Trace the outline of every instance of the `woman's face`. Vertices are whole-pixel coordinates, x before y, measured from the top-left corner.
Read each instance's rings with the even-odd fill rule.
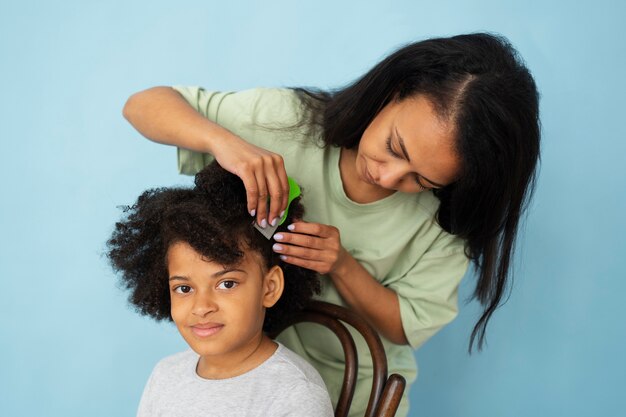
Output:
[[[454,127],[438,116],[431,101],[424,96],[418,95],[401,101],[393,100],[380,111],[364,132],[358,147],[356,162],[356,170],[360,180],[374,187],[410,193],[415,193],[448,185],[455,181],[460,171],[460,160],[454,148]]]

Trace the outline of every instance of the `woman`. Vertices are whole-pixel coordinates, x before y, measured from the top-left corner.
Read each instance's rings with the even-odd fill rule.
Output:
[[[214,157],[223,167],[241,177],[248,193],[248,209],[263,228],[275,224],[286,204],[288,172],[305,190],[306,218],[289,226],[290,233],[278,233],[274,247],[288,263],[312,269],[323,275],[322,299],[351,308],[372,324],[383,337],[391,371],[403,374],[410,385],[418,374],[412,351],[456,316],[458,285],[470,259],[479,271],[474,295],[485,308],[472,332],[470,346],[483,344],[487,322],[500,302],[507,283],[519,220],[531,193],[539,151],[538,95],[534,80],[506,39],[488,34],[473,34],[415,42],[394,52],[353,84],[333,92],[302,89],[258,89],[236,93],[208,92],[199,88],[154,88],[131,96],[123,114],[146,138],[179,147],[179,167],[183,173],[196,173]],[[316,365],[336,402],[343,369],[343,357],[338,342],[316,326],[303,324],[282,334],[281,341]],[[361,353],[358,389],[350,415],[362,415],[370,387],[371,365]],[[408,414],[406,394],[397,415]],[[365,344],[359,339],[359,352]]]

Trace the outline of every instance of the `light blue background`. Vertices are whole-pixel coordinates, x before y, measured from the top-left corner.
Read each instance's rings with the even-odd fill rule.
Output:
[[[626,168],[625,88],[626,60],[626,8],[619,1],[378,1],[265,1],[206,1],[8,2],[0,3],[0,50],[2,85],[0,105],[1,158],[0,275],[0,416],[134,416],[143,385],[156,360],[185,347],[172,326],[156,324],[133,313],[103,257],[104,243],[120,213],[116,206],[130,203],[147,187],[190,183],[176,173],[175,150],[143,140],[121,117],[121,109],[129,94],[154,85],[197,84],[220,89],[298,85],[337,87],[355,78],[400,44],[428,37],[486,30],[504,34],[516,45],[534,74],[542,94],[543,148],[541,169],[535,199],[521,235],[513,291],[508,303],[496,313],[489,328],[487,349],[470,357],[465,349],[478,309],[474,303],[462,304],[460,317],[417,352],[421,375],[411,392],[412,416],[624,416],[626,318]],[[462,297],[467,298],[474,283],[470,276],[462,285]]]

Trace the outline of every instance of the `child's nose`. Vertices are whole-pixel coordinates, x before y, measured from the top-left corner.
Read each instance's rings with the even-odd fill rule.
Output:
[[[197,297],[193,307],[192,314],[199,316],[205,316],[210,313],[217,311],[218,309],[217,303],[210,297],[204,296],[202,297]]]

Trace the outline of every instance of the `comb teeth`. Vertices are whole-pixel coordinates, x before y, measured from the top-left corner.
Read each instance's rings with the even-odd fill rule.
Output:
[[[254,226],[266,239],[270,240],[275,232],[279,225],[273,226],[269,225],[265,228],[261,228],[255,221]]]

